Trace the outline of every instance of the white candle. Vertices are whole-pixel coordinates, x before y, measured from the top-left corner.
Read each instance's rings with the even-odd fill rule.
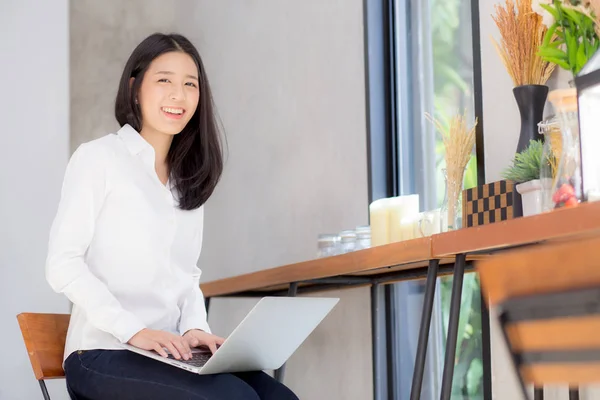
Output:
[[[396,242],[402,240],[406,240],[406,238],[414,239],[414,234],[408,231],[413,228],[403,228],[402,223],[403,219],[416,217],[419,213],[419,195],[409,195],[392,198],[390,200],[389,205],[389,226],[390,242]]]
[[[417,217],[419,213],[419,195],[408,195],[396,197],[379,199],[371,203],[369,207],[370,214],[371,236],[371,240],[372,246],[377,246],[403,240],[408,240],[417,237],[418,223]],[[407,221],[408,226],[403,226],[402,222],[404,218],[413,218],[410,223]]]
[[[416,215],[412,215],[402,218],[399,229],[400,233],[399,241],[409,240],[414,239],[420,237],[418,226],[419,222],[419,218],[418,214]]]
[[[371,237],[371,246],[377,246],[389,243],[389,225],[388,208],[389,198],[384,198],[375,201],[370,204],[370,215]]]

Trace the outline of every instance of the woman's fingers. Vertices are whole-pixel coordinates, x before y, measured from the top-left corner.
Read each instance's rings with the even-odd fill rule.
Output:
[[[192,356],[192,351],[188,341],[181,337],[179,339],[181,342],[185,353],[188,354],[189,358],[193,357]]]
[[[179,338],[176,339],[172,341],[172,342],[175,347],[179,353],[183,358],[185,360],[189,359],[191,352],[188,345],[187,345],[186,341]]]
[[[163,357],[167,358],[168,356],[168,355],[163,348],[158,342],[155,342],[153,349]]]
[[[190,336],[188,340],[191,347],[198,347],[200,344],[200,340],[197,338],[193,336]]]
[[[215,339],[216,344],[221,345],[224,343],[225,339],[220,337],[216,337],[216,341]]]
[[[174,345],[170,340],[166,340],[164,344],[163,342],[163,345],[166,346],[170,353],[178,360],[182,357],[181,356],[179,352]]]
[[[213,354],[217,351],[217,347],[215,341],[211,340],[210,340],[206,342],[206,344],[209,348],[212,354],[213,352]]]

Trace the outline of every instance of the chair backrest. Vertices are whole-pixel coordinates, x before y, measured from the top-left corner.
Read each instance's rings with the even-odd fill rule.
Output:
[[[477,269],[480,274],[482,289],[489,304],[496,311],[517,371],[524,383],[532,383],[539,386],[546,384],[566,384],[575,385],[600,382],[600,238],[579,238],[575,240],[546,243],[491,256],[477,263]]]
[[[64,350],[67,331],[71,315],[64,314],[20,313],[17,317],[25,344],[36,379],[40,380],[64,377],[64,371],[62,367]]]

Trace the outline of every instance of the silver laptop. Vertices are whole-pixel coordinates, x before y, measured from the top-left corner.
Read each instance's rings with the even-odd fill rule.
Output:
[[[168,364],[199,374],[209,374],[277,369],[283,365],[340,300],[338,298],[294,297],[264,297],[253,308],[213,355],[208,349],[194,349],[192,360],[177,360],[171,355],[166,358],[153,351],[146,351],[127,344],[123,345],[126,349]]]

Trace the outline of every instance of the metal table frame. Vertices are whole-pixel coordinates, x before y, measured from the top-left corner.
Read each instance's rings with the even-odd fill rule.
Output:
[[[295,296],[301,293],[307,293],[370,285],[371,289],[373,365],[374,400],[393,399],[392,385],[388,385],[389,369],[393,362],[391,351],[384,351],[387,341],[393,341],[384,330],[389,324],[389,316],[382,299],[382,290],[384,285],[396,282],[426,278],[426,286],[417,347],[410,400],[419,399],[422,385],[437,277],[441,274],[454,276],[451,299],[441,393],[440,400],[450,400],[454,368],[463,280],[465,271],[473,271],[472,263],[467,261],[465,254],[458,254],[453,264],[440,265],[440,259],[431,259],[427,268],[417,268],[391,272],[384,272],[368,276],[338,276],[290,283],[287,290],[244,291],[216,297],[253,297],[276,296]],[[482,324],[484,331],[484,349],[483,353],[485,398],[491,397],[491,365],[489,343],[489,316],[482,300]],[[275,378],[282,382],[284,377],[285,365],[275,372]],[[208,311],[211,298],[207,297],[206,306]]]

